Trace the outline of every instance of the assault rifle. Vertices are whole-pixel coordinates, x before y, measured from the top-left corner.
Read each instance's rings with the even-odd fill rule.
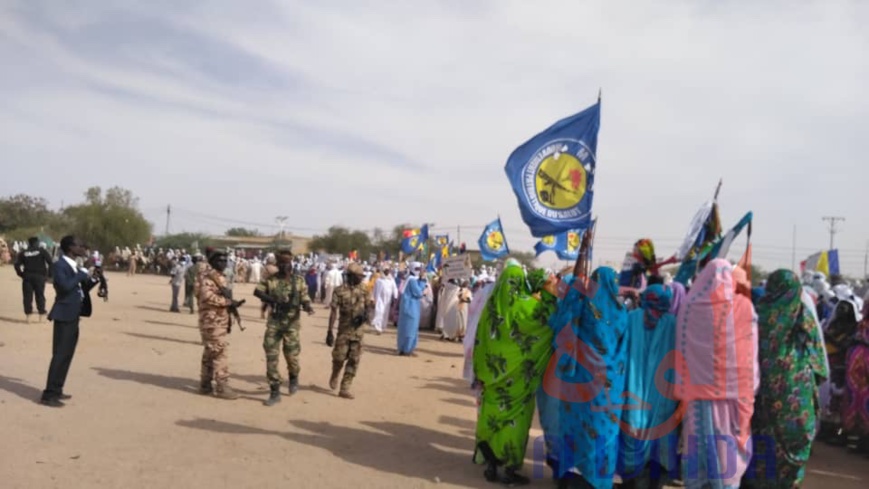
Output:
[[[228,307],[229,319],[228,334],[231,333],[233,321],[233,318],[237,322],[241,331],[245,331],[245,328],[242,323],[240,315],[237,308],[241,306],[246,302],[246,298],[239,301],[235,301],[232,296],[232,290],[231,290],[218,284],[220,283],[213,274],[211,278],[218,287],[218,292],[224,297],[232,301]],[[212,270],[212,274],[219,273]]]

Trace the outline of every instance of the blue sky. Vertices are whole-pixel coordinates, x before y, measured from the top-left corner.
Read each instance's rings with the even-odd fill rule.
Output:
[[[463,241],[473,242],[485,223],[501,214],[511,248],[531,251],[534,241],[523,224],[503,170],[507,156],[517,146],[554,121],[586,107],[604,89],[594,212],[600,217],[597,259],[618,261],[636,238],[651,237],[663,256],[675,250],[695,210],[711,195],[719,178],[725,179],[720,201],[725,225],[754,210],[755,261],[767,268],[790,265],[793,227],[797,226],[797,260],[828,244],[824,215],[846,216],[836,239],[845,272],[860,274],[869,235],[867,168],[862,162],[869,107],[864,88],[869,86],[869,6],[859,1],[749,2],[670,1],[604,2],[552,1],[301,2],[297,1],[11,1],[0,5],[0,156],[5,170],[0,195],[22,192],[48,197],[54,205],[79,201],[87,185],[119,185],[133,190],[158,233],[164,230],[166,204],[174,206],[171,229],[219,233],[236,222],[273,226],[275,216],[287,215],[289,229],[308,235],[334,224],[367,229],[424,220],[453,231],[461,225]]]

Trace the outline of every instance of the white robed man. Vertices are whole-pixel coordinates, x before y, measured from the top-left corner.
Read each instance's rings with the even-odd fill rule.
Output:
[[[343,277],[341,271],[336,268],[334,264],[329,264],[329,268],[325,275],[325,292],[324,303],[331,307],[333,291],[339,286],[343,285]]]
[[[398,288],[392,274],[391,269],[386,269],[381,277],[375,282],[374,289],[375,308],[374,315],[371,323],[378,335],[381,334],[388,324],[392,301],[398,300]]]
[[[264,267],[262,262],[259,257],[255,257],[250,265],[250,274],[251,282],[258,284],[262,279],[262,274]]]
[[[459,335],[459,319],[458,315],[459,295],[460,287],[454,280],[450,280],[443,284],[440,290],[438,300],[435,323],[435,330],[441,333],[441,340],[455,341]],[[460,333],[464,336],[464,327]]]

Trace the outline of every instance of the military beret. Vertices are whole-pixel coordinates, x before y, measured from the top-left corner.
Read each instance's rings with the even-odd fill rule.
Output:
[[[277,259],[278,263],[291,263],[293,258],[293,253],[289,250],[281,250],[277,252]]]
[[[364,276],[364,271],[361,265],[360,265],[356,262],[352,262],[346,267],[347,272],[361,277]]]

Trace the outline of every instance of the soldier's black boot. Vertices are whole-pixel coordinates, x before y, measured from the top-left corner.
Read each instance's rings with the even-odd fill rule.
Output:
[[[299,387],[298,375],[294,376],[290,376],[289,381],[289,393],[290,395],[294,394],[298,391]]]
[[[281,396],[279,391],[280,385],[276,384],[270,386],[270,395],[268,399],[263,403],[267,406],[273,406],[281,401]]]

